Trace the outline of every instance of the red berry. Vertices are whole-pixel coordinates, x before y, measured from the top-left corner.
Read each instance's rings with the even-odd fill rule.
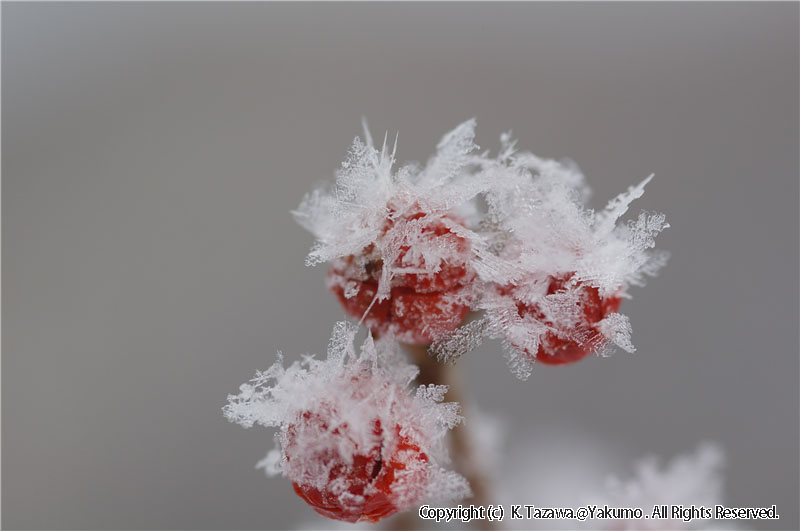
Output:
[[[538,362],[549,365],[561,365],[579,361],[595,351],[600,343],[605,343],[605,339],[595,325],[610,314],[617,311],[622,299],[614,296],[608,297],[601,297],[597,288],[586,284],[580,284],[576,287],[567,288],[572,274],[564,276],[551,277],[547,292],[550,295],[573,289],[578,289],[579,321],[575,327],[570,329],[563,329],[557,324],[546,320],[541,308],[537,305],[529,305],[520,301],[516,302],[520,317],[531,316],[556,329],[556,331],[548,331],[541,337],[539,347],[535,357]],[[530,351],[524,350],[527,355],[531,355]],[[511,291],[506,287],[506,293]]]
[[[318,461],[313,464],[328,472],[321,488],[317,485],[293,483],[295,492],[320,514],[329,518],[351,522],[364,521],[375,522],[393,514],[401,508],[396,505],[402,495],[405,499],[418,488],[420,496],[424,488],[425,468],[421,465],[428,462],[428,457],[409,437],[400,435],[401,425],[395,425],[393,438],[390,442],[384,433],[380,420],[372,421],[374,439],[368,447],[357,448],[350,464],[335,450],[339,441],[346,438],[350,444],[354,441],[347,422],[327,433],[324,448],[302,458]],[[320,416],[305,412],[299,422],[288,427],[287,459],[291,460],[296,447],[306,447],[302,437],[319,437],[319,433],[328,430],[328,425]]]
[[[458,327],[469,310],[469,306],[462,303],[463,299],[459,294],[460,287],[447,292],[419,293],[407,288],[393,288],[391,294],[391,322],[398,339],[411,344],[424,344],[429,343],[435,338]]]
[[[328,288],[334,293],[347,314],[360,320],[372,302],[378,290],[378,282],[366,282],[349,278],[338,269],[334,268],[329,271],[327,281]],[[391,300],[385,300],[375,302],[364,320],[366,326],[379,333],[385,333],[391,320]],[[350,297],[346,297],[349,291]]]
[[[337,260],[328,274],[327,285],[337,297],[345,311],[354,318],[360,319],[372,304],[371,308],[363,322],[376,333],[393,332],[401,342],[416,344],[430,343],[438,336],[457,328],[468,311],[470,302],[466,289],[476,276],[469,266],[469,242],[451,231],[439,218],[422,225],[421,235],[436,241],[436,245],[453,251],[451,260],[442,260],[436,273],[414,272],[396,274],[393,279],[389,298],[373,304],[384,263],[371,244],[358,256],[353,255]],[[422,269],[426,267],[424,257],[411,258],[409,245],[401,245],[399,255],[392,265],[398,269]],[[424,220],[429,216],[417,211],[403,217],[403,221]],[[384,227],[384,234],[398,222],[389,218]]]

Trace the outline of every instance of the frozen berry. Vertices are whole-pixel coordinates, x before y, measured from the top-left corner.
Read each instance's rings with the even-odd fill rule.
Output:
[[[398,256],[392,263],[393,275],[389,298],[373,303],[384,266],[383,257],[376,254],[374,246],[367,246],[359,256],[352,255],[336,260],[327,277],[327,286],[337,297],[345,311],[352,317],[359,319],[368,311],[363,322],[377,333],[392,332],[401,342],[426,345],[441,335],[457,328],[468,311],[471,300],[469,286],[475,276],[469,264],[470,242],[451,231],[440,218],[433,218],[422,212],[413,209],[413,213],[396,220],[389,217],[383,229],[384,234],[398,223],[408,223],[418,220],[419,228],[417,234],[424,245],[434,245],[442,250],[442,256],[438,264],[428,264],[422,254],[413,248],[414,243],[400,244]],[[459,222],[456,218],[448,216],[451,222]]]
[[[293,483],[294,491],[320,514],[329,518],[351,522],[364,521],[375,522],[393,514],[399,510],[398,503],[407,496],[417,497],[423,493],[428,457],[409,437],[400,435],[401,425],[395,425],[391,439],[387,438],[379,419],[371,422],[373,437],[368,445],[360,448],[347,423],[343,423],[330,430],[328,424],[317,415],[305,412],[299,424],[291,425],[288,430],[287,460],[292,460],[295,448],[310,446],[300,438],[319,437],[319,432],[326,433],[327,438],[321,448],[302,457],[317,463],[305,463],[306,468],[313,467],[324,473],[322,482]],[[346,459],[335,448],[337,448],[354,448],[354,453]]]
[[[568,328],[562,323],[550,321],[539,305],[530,305],[520,301],[516,303],[518,312],[521,317],[529,316],[546,324],[551,329],[542,335],[537,353],[535,357],[538,362],[549,365],[560,365],[576,362],[596,351],[599,345],[603,344],[606,340],[596,325],[608,315],[617,311],[622,300],[617,296],[601,297],[597,288],[586,284],[569,285],[572,274],[558,277],[551,277],[547,290],[547,295],[575,292],[578,309],[577,323],[572,323]],[[525,350],[526,355],[531,356],[530,352]]]
[[[376,521],[434,498],[454,501],[470,495],[469,484],[464,477],[438,464],[449,460],[444,438],[449,430],[462,422],[457,403],[442,403],[446,387],[430,386],[410,390],[409,385],[417,370],[397,354],[397,343],[387,338],[376,342],[369,335],[358,349],[353,341],[359,328],[352,323],[340,322],[334,326],[326,360],[307,355],[285,368],[281,359],[240,387],[238,395],[230,395],[223,411],[229,420],[248,428],[256,425],[278,428],[277,447],[259,465],[270,475],[281,474],[292,482],[295,492],[323,516],[346,521]]]

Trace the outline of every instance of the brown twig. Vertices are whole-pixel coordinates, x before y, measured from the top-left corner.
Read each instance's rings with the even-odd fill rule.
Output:
[[[468,480],[474,496],[461,502],[466,505],[486,506],[491,502],[488,498],[488,482],[480,464],[481,460],[476,455],[476,449],[468,425],[462,424],[450,431],[451,456],[457,470]],[[417,380],[420,385],[447,385],[449,388],[445,398],[449,402],[460,402],[462,409],[462,415],[466,413],[463,395],[462,377],[457,367],[453,365],[440,363],[428,353],[426,345],[405,345],[406,350],[414,363],[418,365],[420,370]],[[496,529],[494,523],[488,520],[475,520],[476,525],[481,529],[487,530]],[[407,525],[412,522],[398,519],[395,524]],[[412,527],[401,528],[394,529],[412,529]]]

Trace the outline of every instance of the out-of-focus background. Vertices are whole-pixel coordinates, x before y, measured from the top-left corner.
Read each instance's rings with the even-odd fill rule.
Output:
[[[674,255],[667,268],[621,308],[631,317],[638,352],[561,367],[537,367],[528,382],[517,381],[504,365],[499,344],[490,341],[462,362],[474,401],[484,412],[507,421],[510,459],[552,464],[530,480],[541,488],[560,479],[558,461],[573,473],[591,448],[604,455],[593,472],[626,475],[635,459],[650,452],[667,457],[692,450],[702,440],[717,441],[726,450],[725,501],[730,506],[778,506],[780,522],[745,522],[746,527],[798,528],[798,4],[264,4],[2,3],[3,337],[2,378],[2,515],[5,528],[112,529],[288,528],[303,522],[326,527],[282,479],[267,479],[253,467],[273,443],[267,429],[244,430],[225,421],[220,411],[227,393],[272,362],[278,348],[291,360],[306,352],[324,353],[331,326],[344,315],[323,284],[325,269],[302,265],[313,238],[294,223],[289,212],[315,184],[332,177],[366,115],[376,136],[399,133],[399,160],[426,160],[441,135],[472,115],[478,118],[478,144],[496,150],[500,133],[512,128],[522,147],[547,157],[574,159],[588,176],[596,207],[653,172],[657,175],[636,207],[664,211],[672,225],[658,241]]]

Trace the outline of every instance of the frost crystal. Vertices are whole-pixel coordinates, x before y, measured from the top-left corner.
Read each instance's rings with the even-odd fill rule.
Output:
[[[469,495],[469,487],[463,477],[439,466],[448,462],[444,438],[448,430],[462,421],[457,403],[442,403],[446,386],[421,386],[412,394],[407,388],[415,377],[418,369],[403,362],[395,342],[387,338],[375,341],[368,335],[358,354],[353,344],[357,327],[341,321],[334,329],[326,361],[309,356],[285,369],[280,356],[276,363],[241,387],[239,395],[230,395],[223,411],[229,420],[248,428],[255,424],[277,428],[277,448],[257,465],[270,473],[280,473],[293,482],[296,492],[324,516],[349,521],[375,521],[424,500],[453,500]]]
[[[591,354],[608,355],[614,345],[632,353],[630,321],[617,311],[630,286],[640,286],[666,263],[667,253],[653,250],[655,236],[668,226],[662,214],[643,212],[631,221],[622,220],[634,200],[640,197],[652,176],[613,199],[598,213],[586,206],[590,190],[576,165],[542,158],[518,150],[510,134],[502,135],[500,152],[493,158],[488,152],[478,153],[474,140],[475,120],[468,120],[443,137],[427,166],[407,165],[394,172],[395,150],[376,149],[367,131],[365,143],[356,138],[332,188],[311,192],[294,213],[297,220],[317,237],[307,263],[331,262],[328,285],[350,315],[360,319],[378,334],[391,333],[405,343],[432,344],[432,351],[440,360],[453,361],[488,337],[502,339],[509,365],[518,376],[526,378],[535,361],[547,364],[571,363]],[[484,317],[457,329],[469,309],[484,311]]]
[[[612,344],[633,352],[629,320],[616,311],[622,298],[628,298],[628,286],[644,284],[644,276],[654,276],[667,259],[666,253],[652,253],[653,237],[667,226],[663,215],[642,213],[636,222],[618,223],[633,200],[641,196],[652,176],[612,200],[602,212],[596,212],[584,206],[589,194],[582,175],[574,165],[539,158],[530,153],[516,153],[509,136],[504,136],[502,153],[495,159],[483,157],[476,161],[477,173],[491,182],[485,195],[488,207],[486,216],[493,230],[484,236],[493,239],[500,266],[482,279],[493,284],[476,306],[486,311],[488,335],[504,340],[508,362],[514,372],[523,379],[529,374],[534,360],[549,364],[571,363],[590,353],[607,354]]]
[[[613,507],[638,507],[643,509],[645,514],[650,514],[655,506],[665,506],[703,507],[712,509],[723,501],[722,469],[724,465],[724,453],[720,447],[711,443],[704,443],[692,454],[681,455],[676,457],[663,467],[657,458],[651,457],[642,460],[637,464],[635,477],[624,482],[614,477],[609,480],[605,498],[593,502],[601,505],[606,504]],[[653,530],[666,529],[695,529],[708,527],[708,519],[699,518],[697,514],[690,520],[685,521],[681,518],[674,519],[671,512],[656,518],[637,520],[618,520],[614,522],[613,529],[648,529]]]
[[[423,169],[409,164],[393,172],[395,154],[387,150],[385,140],[380,152],[374,147],[367,131],[365,143],[355,140],[332,188],[318,190],[306,196],[294,215],[298,222],[316,236],[317,242],[306,260],[309,265],[330,261],[332,266],[327,283],[350,315],[361,319],[372,329],[381,334],[391,332],[402,342],[424,344],[458,326],[474,300],[475,257],[480,254],[481,237],[467,227],[471,200],[481,191],[467,169],[474,149],[474,122],[469,120],[444,137],[439,144],[437,153]]]
[[[383,262],[378,283],[378,300],[388,298],[393,279],[407,273],[434,275],[440,271],[443,263],[463,261],[463,251],[454,238],[433,240],[427,236],[426,230],[439,223],[463,238],[477,241],[477,236],[452,218],[481,191],[474,186],[475,182],[465,170],[472,158],[468,155],[478,147],[473,142],[475,121],[466,122],[444,137],[438,145],[438,153],[423,170],[411,163],[392,173],[396,151],[388,152],[385,139],[380,152],[374,147],[368,134],[366,144],[356,137],[345,161],[336,175],[336,184],[330,189],[319,189],[306,196],[294,214],[296,220],[316,236],[317,242],[306,260],[309,265],[333,261],[338,258],[361,255],[365,250]]]

